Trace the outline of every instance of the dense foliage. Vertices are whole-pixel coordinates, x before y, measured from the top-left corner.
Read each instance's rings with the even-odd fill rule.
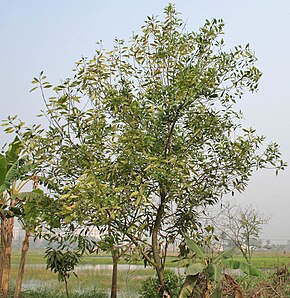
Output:
[[[149,277],[144,281],[142,281],[142,286],[139,292],[140,296],[140,298],[162,298],[162,288],[160,284],[159,279],[156,277]],[[174,271],[169,270],[165,270],[164,275],[166,289],[171,296],[172,298],[176,298],[179,297],[179,293],[181,288],[181,285],[182,281]]]

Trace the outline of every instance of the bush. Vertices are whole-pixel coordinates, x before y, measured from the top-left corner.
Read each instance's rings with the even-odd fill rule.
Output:
[[[142,284],[141,289],[139,292],[141,298],[162,298],[161,286],[157,277],[150,277],[143,281]],[[165,270],[164,275],[166,288],[168,292],[171,296],[172,298],[176,298],[178,297],[181,285],[181,281],[179,277],[171,270]]]

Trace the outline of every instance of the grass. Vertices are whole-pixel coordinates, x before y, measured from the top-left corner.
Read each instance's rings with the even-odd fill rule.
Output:
[[[22,292],[21,297],[24,298],[66,298],[66,294],[57,292],[50,289],[40,289],[42,290],[32,291],[26,291]],[[106,298],[108,297],[107,293],[98,291],[96,290],[92,290],[94,291],[88,291],[81,293],[71,293],[69,297],[72,298]]]
[[[69,288],[71,293],[73,293],[72,298],[91,297],[95,297],[100,298],[107,297],[111,284],[111,269],[95,268],[99,265],[108,265],[112,264],[112,259],[108,256],[87,256],[82,259],[81,266],[77,271],[78,278],[70,277],[69,282]],[[65,297],[65,291],[63,283],[58,282],[57,275],[50,271],[45,269],[44,251],[31,251],[28,253],[23,285],[24,292],[23,297],[28,298],[36,297],[41,298],[61,298]],[[141,285],[141,281],[145,280],[146,278],[155,274],[153,269],[134,265],[143,265],[142,260],[130,265],[127,269],[118,270],[118,287],[120,291],[119,298],[128,297],[136,297]],[[284,266],[290,267],[290,253],[286,254],[282,253],[268,252],[256,252],[253,257],[253,265],[262,269],[271,269]],[[12,258],[11,287],[13,289],[16,278],[18,265],[20,257],[19,253],[14,251]],[[246,291],[250,287],[254,287],[262,281],[258,279],[252,279],[250,280],[241,280],[240,283]],[[174,262],[177,258],[172,256],[167,259],[167,267],[177,267],[179,262]],[[129,264],[123,258],[119,264]],[[242,260],[241,256],[237,255],[234,259]]]
[[[290,252],[285,253],[279,252],[266,251],[264,252],[256,252],[253,256],[252,262],[255,267],[262,268],[274,268],[278,266],[286,265],[290,266]],[[94,256],[86,256],[81,260],[80,264],[85,265],[85,264],[96,265],[107,265],[112,264],[112,259],[109,255]],[[35,250],[31,250],[28,254],[26,263],[31,265],[34,264],[45,264],[44,253],[43,251]],[[174,256],[169,256],[167,260],[166,267],[176,267],[178,263],[174,261],[178,258]],[[12,257],[12,264],[16,266],[19,264],[20,256],[20,252],[15,252],[14,250]],[[239,260],[243,260],[242,255],[236,254],[235,259]],[[137,261],[130,264],[143,265],[143,261]],[[128,264],[127,260],[121,259],[119,264]]]
[[[290,268],[290,253],[276,252],[256,252],[253,257],[252,260],[252,265],[258,268],[263,269],[271,269],[283,266],[286,266]],[[238,255],[234,258],[241,261],[244,260],[242,256]]]

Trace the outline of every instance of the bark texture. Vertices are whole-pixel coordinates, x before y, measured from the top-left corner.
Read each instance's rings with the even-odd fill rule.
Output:
[[[4,242],[6,242],[4,253],[3,264],[3,268],[1,284],[1,289],[3,297],[7,297],[9,288],[9,284],[11,267],[11,261],[12,243],[13,237],[14,217],[7,219],[7,226],[6,235],[4,235]]]
[[[111,294],[111,298],[116,298],[117,296],[117,280],[118,266],[119,256],[117,251],[115,249],[113,252],[112,250],[113,266],[112,279]]]
[[[30,234],[31,233],[27,231],[22,246],[21,256],[18,273],[15,289],[13,298],[19,298],[21,293],[22,284],[24,272],[26,258],[29,247]]]

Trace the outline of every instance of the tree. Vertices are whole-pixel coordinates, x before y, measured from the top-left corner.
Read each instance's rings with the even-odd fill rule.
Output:
[[[77,277],[76,272],[75,274],[74,268],[79,262],[82,256],[78,251],[68,251],[70,250],[65,251],[57,250],[50,247],[46,249],[45,253],[45,257],[47,260],[47,268],[45,269],[49,269],[55,273],[58,273],[58,280],[65,283],[66,294],[67,298],[69,298],[68,284],[68,280],[70,276],[71,273]]]
[[[18,219],[22,226],[25,231],[25,237],[22,244],[21,254],[19,266],[18,273],[15,286],[13,298],[19,298],[21,294],[22,283],[23,279],[26,259],[27,253],[29,249],[30,239],[32,233],[43,223],[39,219],[40,211],[35,218],[33,215],[32,217],[31,212],[27,212],[29,208],[27,208],[33,199],[38,201],[38,204],[45,198],[43,190],[38,189],[38,180],[37,176],[32,176],[31,179],[33,182],[33,186],[34,190],[31,192],[26,193],[26,192],[19,194],[18,208],[21,208],[21,212],[18,215]]]
[[[264,137],[256,135],[255,130],[242,127],[240,114],[234,110],[234,104],[247,91],[256,91],[261,72],[254,66],[256,59],[249,46],[238,46],[227,52],[222,37],[224,24],[222,20],[206,21],[197,33],[187,32],[173,5],[165,7],[165,19],[161,21],[154,17],[148,17],[139,35],[133,35],[129,42],[117,39],[114,48],[107,52],[101,45],[92,59],[83,58],[76,63],[75,75],[53,88],[42,73],[32,81],[41,90],[46,106],[44,114],[49,120],[48,130],[35,126],[19,132],[32,159],[40,163],[42,175],[54,182],[53,192],[59,205],[57,215],[62,223],[73,228],[75,224],[98,227],[102,233],[112,236],[116,244],[120,241],[129,241],[137,247],[146,262],[155,268],[165,297],[169,297],[164,284],[164,271],[168,245],[184,232],[193,232],[199,223],[197,206],[214,205],[224,194],[244,190],[253,171],[270,165],[278,171],[286,165],[281,161],[277,143],[273,143],[264,148]],[[46,99],[45,90],[51,93],[51,97]],[[18,129],[12,122],[10,128]]]
[[[22,214],[22,210],[27,196],[32,196],[33,192],[21,192],[27,183],[31,182],[31,174],[36,165],[25,161],[25,158],[22,154],[22,145],[20,140],[17,136],[9,146],[7,150],[0,154],[0,215],[1,231],[0,248],[1,246],[0,255],[0,292],[1,296],[6,297],[8,293],[11,265],[11,258],[13,234],[14,222],[14,218],[21,218]],[[21,259],[22,265],[22,276],[24,268],[25,257]],[[19,279],[20,285],[19,283],[21,289],[21,282]]]
[[[20,222],[25,230],[26,236],[23,242],[17,279],[13,298],[20,297],[22,282],[24,271],[26,256],[29,246],[29,241],[30,237],[42,223],[45,216],[42,216],[47,198],[41,189],[35,189],[28,192],[24,190],[28,183],[34,181],[33,188],[37,186],[36,177],[34,173],[36,165],[27,159],[23,150],[23,145],[17,136],[5,151],[6,145],[2,149],[2,154],[0,154],[0,218],[1,228],[0,251],[0,294],[2,298],[8,295],[11,266],[11,260],[12,246],[14,222],[15,218]],[[10,122],[12,118],[8,117]],[[20,126],[25,123],[20,124]]]
[[[19,139],[16,137],[12,143],[10,144],[8,149],[5,153],[0,155],[0,204],[1,226],[1,239],[0,244],[1,248],[0,257],[0,293],[5,297],[7,296],[9,283],[11,264],[11,257],[13,233],[14,221],[14,214],[18,213],[16,202],[19,192],[24,185],[23,181],[19,184],[17,184],[17,180],[20,175],[21,170],[19,154],[21,150],[21,145]]]
[[[214,215],[212,219],[213,224],[217,232],[223,233],[223,238],[230,242],[233,246],[239,249],[246,261],[250,264],[252,259],[253,251],[255,245],[259,240],[259,236],[262,229],[264,225],[268,223],[269,219],[261,214],[250,205],[243,207],[227,202],[228,203],[224,204],[219,213]]]

